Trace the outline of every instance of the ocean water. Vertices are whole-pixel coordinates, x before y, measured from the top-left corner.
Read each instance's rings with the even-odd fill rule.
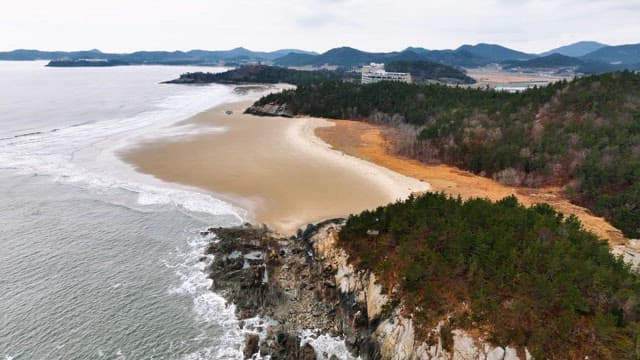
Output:
[[[202,271],[206,263],[200,261],[206,241],[198,234],[204,227],[236,225],[242,221],[243,211],[200,191],[167,184],[136,173],[116,158],[114,151],[155,137],[186,136],[196,131],[225,131],[221,129],[195,129],[170,125],[235,96],[230,87],[216,85],[193,87],[158,84],[183,72],[201,70],[193,67],[142,66],[98,69],[86,68],[65,69],[45,68],[43,62],[0,62],[0,359],[238,359],[241,355],[243,337],[230,305],[208,289],[211,283]]]
[[[203,271],[212,258],[203,258],[204,248],[211,239],[203,238],[198,232],[212,226],[232,226],[244,222],[245,211],[217,199],[213,195],[197,189],[162,182],[152,177],[138,173],[118,159],[116,153],[123,148],[156,138],[175,138],[204,132],[225,132],[223,128],[178,126],[182,120],[223,102],[240,98],[229,85],[189,86],[159,84],[187,71],[221,71],[215,68],[140,66],[105,68],[46,68],[44,62],[0,62],[0,360],[35,359],[241,359],[245,331],[259,331],[269,319],[250,319],[242,330],[234,314],[235,308],[209,289],[212,282]],[[321,359],[335,354],[340,358],[351,359],[344,346],[344,341],[308,330],[303,341],[313,344]]]

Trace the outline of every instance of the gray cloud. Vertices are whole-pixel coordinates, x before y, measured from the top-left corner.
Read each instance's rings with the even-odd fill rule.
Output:
[[[397,50],[407,46],[420,46],[428,48],[453,48],[465,43],[496,42],[525,51],[536,52],[575,41],[594,40],[615,44],[640,42],[640,0],[461,0],[457,1],[369,0],[266,0],[262,1],[162,0],[59,0],[55,2],[47,0],[8,0],[0,13],[0,49],[29,48],[52,49],[85,49],[97,47],[107,51],[128,51],[140,49],[154,49],[229,48],[239,46],[260,50],[295,47],[319,51],[344,45],[375,51]]]

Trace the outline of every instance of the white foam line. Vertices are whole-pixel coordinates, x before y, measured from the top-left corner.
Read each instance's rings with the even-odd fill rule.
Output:
[[[189,248],[188,252],[180,254],[181,262],[170,267],[174,268],[181,281],[180,285],[168,291],[173,294],[193,297],[193,310],[198,320],[203,322],[216,324],[222,328],[223,336],[214,340],[220,344],[216,348],[207,347],[182,357],[183,360],[210,359],[242,359],[243,339],[235,313],[235,306],[229,304],[220,296],[211,291],[212,280],[208,278],[205,270],[213,260],[213,256],[207,256],[205,261],[201,261],[206,247],[212,238],[195,235],[189,243]]]
[[[195,234],[193,239],[189,243],[189,252],[180,254],[181,262],[174,265],[164,264],[171,268],[176,269],[176,273],[181,280],[180,285],[169,290],[172,294],[189,296],[193,298],[193,310],[198,320],[203,322],[215,324],[222,327],[223,335],[211,340],[219,343],[217,347],[206,347],[190,354],[183,356],[181,360],[218,359],[243,359],[244,339],[246,334],[258,334],[262,341],[266,338],[266,327],[277,324],[271,320],[258,317],[243,320],[244,326],[240,329],[240,323],[235,314],[235,305],[226,302],[224,298],[210,290],[213,280],[209,279],[205,270],[214,260],[213,255],[207,255],[203,262],[202,255],[210,242],[215,241],[214,237],[204,237]]]
[[[142,205],[172,205],[181,207],[189,211],[208,213],[214,215],[233,215],[240,221],[246,217],[246,212],[218,199],[207,193],[193,188],[166,183],[147,175],[138,174],[131,166],[121,161],[116,154],[119,149],[156,138],[181,137],[210,132],[224,132],[224,128],[204,128],[191,125],[173,126],[178,122],[225,101],[238,100],[238,96],[233,94],[231,87],[214,86],[193,88],[184,94],[168,97],[163,103],[157,104],[150,110],[128,118],[95,122],[61,129],[55,132],[41,133],[23,137],[0,140],[0,168],[28,175],[47,175],[59,182],[79,184],[92,188],[116,188],[139,193],[138,202]]]

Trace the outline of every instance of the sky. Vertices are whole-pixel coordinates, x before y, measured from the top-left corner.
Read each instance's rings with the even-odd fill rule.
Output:
[[[229,49],[241,46],[256,51],[268,51],[285,48],[295,48],[320,52],[339,46],[349,46],[368,51],[397,51],[412,46],[434,49],[446,49],[479,42],[496,43],[526,52],[537,53],[582,40],[593,40],[615,45],[640,42],[640,0],[451,0],[443,1],[421,0],[222,0],[3,0],[0,9],[0,52],[20,48],[47,50],[86,50],[95,48],[109,52],[129,52],[139,50]]]

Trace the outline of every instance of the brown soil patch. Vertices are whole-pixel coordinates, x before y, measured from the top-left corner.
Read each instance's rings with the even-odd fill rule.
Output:
[[[592,214],[588,209],[572,204],[563,196],[562,189],[558,187],[534,188],[509,187],[487,178],[453,167],[445,165],[428,165],[415,160],[395,155],[390,152],[391,147],[389,142],[384,138],[384,132],[389,130],[384,127],[361,122],[344,120],[329,120],[335,123],[335,127],[316,128],[316,134],[335,149],[343,152],[375,163],[405,175],[430,183],[433,191],[442,192],[454,196],[460,196],[464,199],[473,198],[488,198],[494,201],[513,194],[517,197],[522,204],[529,206],[533,204],[545,202],[566,215],[575,215],[580,219],[584,227],[598,236],[609,241],[611,245],[624,244],[627,240],[620,231],[603,219]]]

